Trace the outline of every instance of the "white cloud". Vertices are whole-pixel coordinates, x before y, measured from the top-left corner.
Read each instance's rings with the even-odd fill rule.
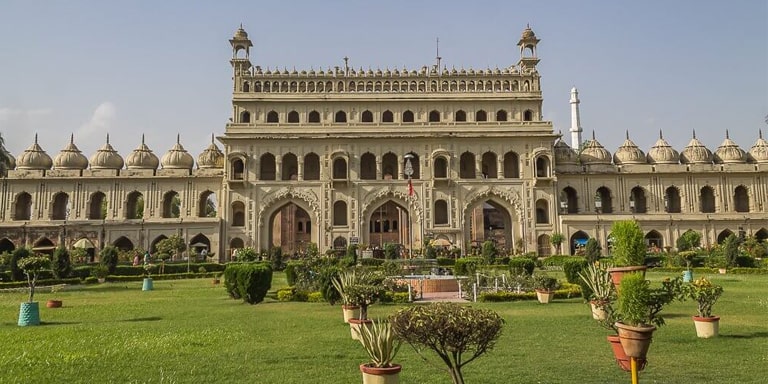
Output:
[[[114,104],[108,101],[105,101],[98,105],[92,114],[88,122],[82,125],[76,132],[76,136],[81,137],[89,137],[98,133],[107,133],[114,125],[117,114],[117,110]]]

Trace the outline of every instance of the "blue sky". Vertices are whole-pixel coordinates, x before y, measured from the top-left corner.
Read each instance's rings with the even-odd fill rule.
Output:
[[[756,141],[758,129],[768,130],[764,120],[768,112],[768,2],[759,0],[610,2],[604,1],[269,1],[135,1],[129,2],[4,0],[0,16],[0,128],[8,149],[16,156],[31,144],[37,132],[41,146],[52,156],[65,146],[71,132],[86,157],[97,151],[108,132],[113,146],[125,157],[140,143],[140,134],[146,134],[146,143],[160,156],[172,146],[178,132],[182,143],[195,157],[209,143],[211,134],[222,135],[231,109],[230,37],[241,22],[255,44],[250,56],[254,65],[273,68],[319,69],[342,65],[346,55],[354,68],[417,68],[434,63],[436,37],[440,38],[440,54],[446,67],[483,68],[514,65],[520,57],[515,43],[528,22],[541,40],[538,51],[544,96],[544,118],[553,122],[556,130],[569,130],[569,89],[578,86],[585,137],[594,130],[597,138],[613,153],[629,130],[631,137],[646,153],[663,129],[665,138],[680,151],[690,139],[692,130],[712,151],[723,141],[726,131],[745,151]]]

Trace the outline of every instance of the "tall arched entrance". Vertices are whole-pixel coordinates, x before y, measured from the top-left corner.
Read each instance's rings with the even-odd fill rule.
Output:
[[[582,231],[576,231],[570,238],[570,254],[573,255],[577,254],[577,251],[582,249],[586,244],[589,238],[588,234]]]
[[[483,242],[487,240],[494,241],[498,250],[511,250],[515,248],[516,242],[514,233],[519,233],[519,229],[515,228],[515,224],[512,214],[512,207],[502,202],[504,201],[492,198],[487,198],[475,201],[469,204],[464,213],[464,235],[467,246],[467,251],[470,253],[480,251]],[[525,246],[521,240],[519,246]]]
[[[371,209],[367,218],[367,226],[361,228],[361,232],[367,233],[367,243],[375,250],[382,250],[386,244],[395,244],[403,247],[403,249],[410,249],[412,243],[415,243],[416,234],[411,231],[410,224],[411,223],[409,211],[406,207],[399,202],[392,199],[388,199]]]
[[[313,240],[313,230],[311,217],[305,209],[293,202],[289,202],[277,208],[269,217],[268,222],[268,242],[265,248],[281,247],[283,255],[293,255],[302,256],[306,251],[308,246]]]

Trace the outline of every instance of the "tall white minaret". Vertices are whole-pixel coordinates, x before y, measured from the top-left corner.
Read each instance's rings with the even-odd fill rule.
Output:
[[[579,105],[580,101],[578,98],[578,90],[574,86],[571,91],[571,96],[570,100],[571,108],[571,126],[570,130],[571,136],[571,147],[575,150],[579,151],[582,141],[582,133],[583,131],[581,127],[580,122]]]

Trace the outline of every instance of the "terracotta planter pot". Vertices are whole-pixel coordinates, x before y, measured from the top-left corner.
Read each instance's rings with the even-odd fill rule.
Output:
[[[637,327],[624,324],[620,322],[614,323],[617,328],[621,344],[627,356],[645,359],[651,343],[653,333],[656,329],[656,326]]]
[[[611,277],[613,284],[617,291],[617,293],[621,293],[619,291],[620,283],[624,275],[628,273],[634,273],[641,272],[645,277],[646,266],[629,266],[627,267],[618,267],[608,268],[607,270]]]
[[[610,344],[615,358],[619,367],[624,371],[630,372],[631,366],[630,358],[626,355],[622,346],[620,340],[619,336],[608,336],[607,339]],[[647,362],[646,359],[641,358],[637,360],[638,370],[643,370]]]
[[[215,278],[214,278],[212,282],[213,285],[216,286],[214,285],[219,285],[221,281],[219,280],[221,279]]]
[[[360,368],[363,378],[363,384],[399,384],[399,373],[401,370],[401,366],[396,364],[388,368],[380,368],[370,367],[365,364],[361,364]]]
[[[58,308],[62,307],[63,304],[61,300],[48,300],[46,303],[46,307],[49,308]]]
[[[370,327],[373,321],[368,319],[357,319],[353,318],[349,320],[351,336],[353,340],[360,340],[361,327]]]
[[[554,291],[552,291],[536,290],[538,302],[544,304],[548,304],[554,297]]]
[[[343,314],[344,320],[345,323],[349,323],[350,318],[351,319],[358,319],[360,316],[360,308],[359,306],[349,305],[342,305]]]
[[[590,301],[590,304],[592,316],[594,320],[605,320],[607,316],[607,314],[604,308],[602,307],[603,303],[596,301]]]
[[[719,323],[720,317],[716,316],[708,317],[703,317],[693,316],[694,323],[696,329],[697,337],[702,338],[709,338],[718,336],[719,332]]]

